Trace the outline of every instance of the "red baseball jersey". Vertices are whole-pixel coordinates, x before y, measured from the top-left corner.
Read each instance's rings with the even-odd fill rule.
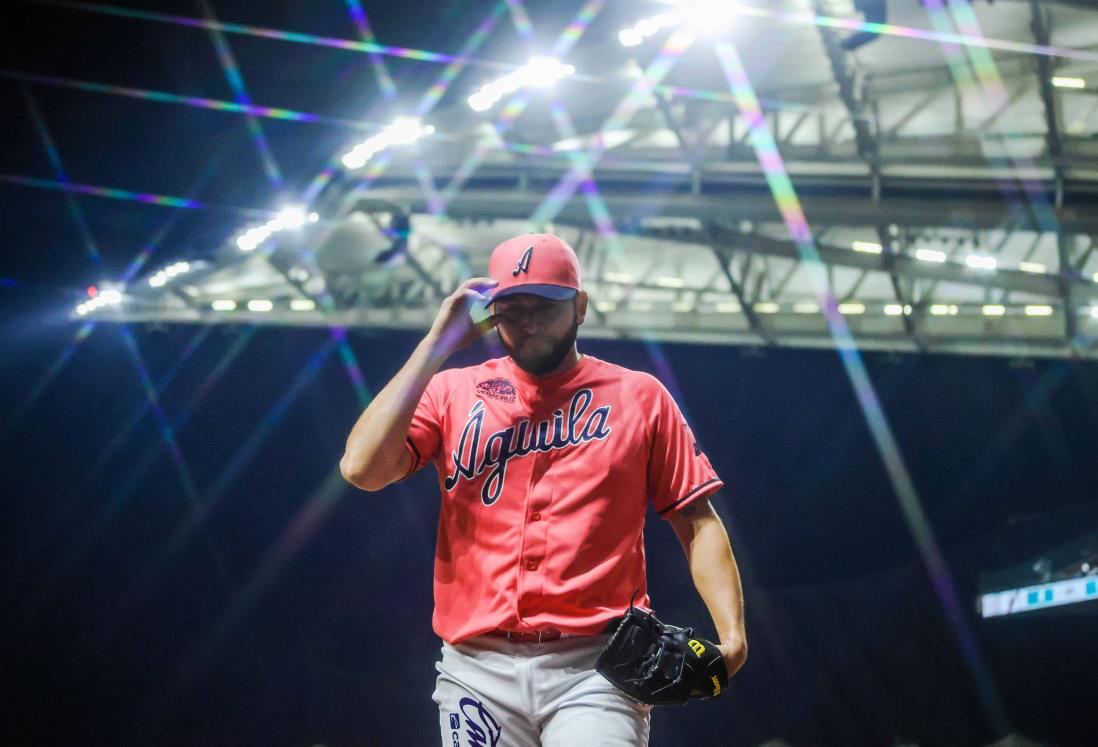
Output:
[[[476,366],[442,371],[431,379],[412,419],[406,444],[415,461],[408,475],[430,463],[437,468],[442,497],[434,576],[434,632],[454,644],[491,630],[536,631],[551,627],[573,634],[594,635],[626,610],[635,592],[637,606],[648,608],[643,531],[648,500],[662,516],[718,490],[723,484],[698,446],[676,403],[656,377],[584,355],[572,370],[537,380],[504,356]]]

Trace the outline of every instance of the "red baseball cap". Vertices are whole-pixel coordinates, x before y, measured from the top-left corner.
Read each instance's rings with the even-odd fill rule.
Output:
[[[579,262],[573,249],[567,242],[552,234],[521,234],[501,243],[492,252],[489,265],[489,276],[499,283],[488,292],[486,305],[502,297],[522,293],[529,293],[553,300],[565,300],[574,297],[580,288],[579,277]]]

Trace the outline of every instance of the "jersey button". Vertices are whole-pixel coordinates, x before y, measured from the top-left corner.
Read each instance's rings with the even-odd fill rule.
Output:
[[[536,511],[531,514],[531,517],[530,517],[532,521],[539,521],[541,518],[541,513]]]
[[[535,561],[531,560],[526,563],[527,570],[532,571],[536,571],[539,564]]]

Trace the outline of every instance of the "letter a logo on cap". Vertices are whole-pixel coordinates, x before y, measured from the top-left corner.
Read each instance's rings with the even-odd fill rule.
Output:
[[[529,272],[530,261],[532,256],[533,247],[531,244],[525,251],[521,257],[516,267],[512,272],[512,276],[518,276],[522,272]]]

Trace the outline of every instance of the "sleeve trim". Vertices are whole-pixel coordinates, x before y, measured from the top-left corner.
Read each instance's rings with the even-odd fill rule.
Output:
[[[420,453],[410,437],[406,437],[405,444],[413,457],[413,461],[408,471],[398,482],[401,482],[407,479],[420,467],[421,459]]]
[[[702,483],[691,490],[686,494],[664,509],[658,511],[658,515],[662,516],[667,513],[675,509],[707,487],[716,483],[723,483],[719,477],[715,477]]]

